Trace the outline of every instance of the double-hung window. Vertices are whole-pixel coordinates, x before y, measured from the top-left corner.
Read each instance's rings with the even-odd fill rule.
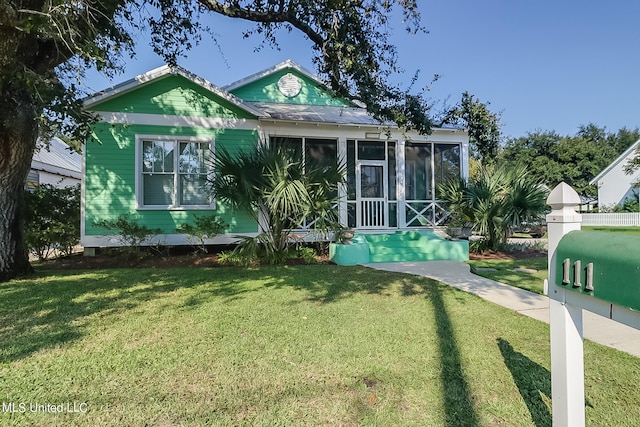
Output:
[[[137,168],[138,172],[136,189],[138,206],[142,208],[162,208],[173,209],[196,208],[211,208],[212,202],[207,186],[207,178],[211,171],[211,166],[213,141],[209,139],[193,138],[181,138],[158,136],[138,136],[137,141],[138,154],[137,159]]]

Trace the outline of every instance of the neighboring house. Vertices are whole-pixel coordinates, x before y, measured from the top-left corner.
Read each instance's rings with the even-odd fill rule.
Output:
[[[226,234],[209,243],[228,243],[235,235],[256,235],[259,226],[246,212],[236,212],[210,198],[204,185],[208,174],[212,173],[209,160],[221,146],[230,152],[251,148],[261,141],[296,146],[302,155],[333,159],[346,159],[348,169],[347,184],[341,191],[340,216],[343,224],[359,230],[422,229],[441,225],[447,214],[438,198],[437,184],[450,177],[468,177],[468,137],[466,131],[455,129],[434,129],[431,135],[423,136],[381,123],[371,117],[365,109],[347,100],[333,97],[317,76],[290,60],[221,88],[179,67],[163,66],[88,98],[85,107],[101,116],[101,122],[95,125],[95,141],[85,145],[85,174],[82,191],[82,246],[93,247],[118,245],[117,240],[93,223],[127,214],[148,226],[162,230],[161,241],[167,244],[187,244],[187,236],[176,233],[176,227],[193,219],[194,215],[216,214],[228,224]],[[300,224],[301,231],[305,232],[306,224]]]
[[[590,182],[591,185],[597,185],[598,191],[598,206],[601,208],[611,207],[617,205],[622,205],[626,199],[633,198],[638,198],[638,190],[634,185],[640,180],[640,170],[636,170],[631,174],[626,174],[624,169],[629,160],[635,157],[637,148],[640,144],[639,139],[595,177]]]
[[[42,146],[34,152],[26,184],[27,188],[32,188],[39,185],[45,184],[49,184],[59,188],[75,185],[81,183],[82,175],[81,167],[82,159],[80,154],[72,150],[68,145],[58,138],[54,137],[49,142],[48,146]]]

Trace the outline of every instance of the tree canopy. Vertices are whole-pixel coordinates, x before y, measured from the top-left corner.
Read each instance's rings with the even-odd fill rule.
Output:
[[[640,138],[640,130],[623,128],[614,133],[607,132],[605,128],[591,123],[580,127],[574,136],[567,135],[562,136],[554,131],[544,131],[540,130],[529,132],[526,136],[508,139],[500,154],[498,162],[514,166],[518,164],[527,165],[528,169],[536,176],[540,177],[545,185],[549,188],[553,188],[559,183],[563,181],[570,185],[584,198],[588,200],[593,199],[597,196],[597,188],[588,184],[591,180],[634,142]]]
[[[500,129],[502,125],[500,122],[501,114],[493,112],[489,109],[489,103],[484,103],[472,95],[468,92],[464,92],[459,103],[445,112],[440,120],[440,125],[455,125],[464,127],[468,130],[471,149],[471,154],[483,164],[487,165],[493,163],[500,150],[501,134]]]

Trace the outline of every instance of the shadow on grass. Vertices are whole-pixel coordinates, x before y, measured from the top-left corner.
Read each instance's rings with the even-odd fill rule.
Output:
[[[272,266],[253,268],[228,267],[223,268],[121,269],[77,271],[42,271],[29,278],[0,284],[0,363],[5,363],[26,357],[42,349],[51,348],[81,339],[85,335],[84,326],[87,317],[99,315],[103,324],[117,321],[117,316],[135,308],[148,301],[168,295],[181,289],[193,289],[179,300],[180,308],[189,309],[208,302],[213,298],[220,299],[222,303],[231,303],[248,293],[257,291],[264,287],[291,288],[305,291],[310,301],[321,303],[330,303],[358,293],[375,294],[384,294],[392,278],[383,273],[361,267],[347,268],[336,266],[319,265],[290,267]]]
[[[443,297],[443,292],[458,292],[431,279],[416,277],[408,279],[402,274],[361,267],[352,267],[348,268],[336,266],[331,272],[335,273],[335,277],[327,277],[309,276],[305,279],[301,278],[294,283],[275,282],[271,285],[276,287],[291,286],[306,291],[312,295],[306,300],[322,304],[331,303],[358,293],[383,295],[392,294],[391,285],[397,286],[401,295],[407,297],[423,294],[431,303],[434,310],[441,368],[441,381],[444,397],[446,425],[450,427],[468,426],[472,427],[480,425],[476,412],[473,397],[462,367],[460,350],[456,340],[455,331]]]
[[[462,367],[460,351],[457,343],[453,326],[442,295],[442,288],[437,282],[433,282],[427,296],[434,308],[441,365],[441,380],[443,391],[447,426],[478,426],[479,422],[476,413],[472,395]]]
[[[213,272],[206,269],[125,269],[55,272],[44,272],[26,279],[0,284],[0,363],[5,363],[26,357],[42,349],[51,348],[80,339],[84,336],[84,326],[90,316],[99,315],[101,324],[117,321],[117,316],[135,308],[146,302],[169,294],[183,288],[201,288],[180,302],[185,307],[199,304],[212,296],[230,301],[253,289],[243,285],[244,275],[238,274],[238,270],[219,268]]]
[[[506,365],[510,371],[521,395],[525,402],[534,422],[537,427],[547,427],[552,425],[552,414],[542,398],[541,393],[549,397],[551,396],[551,374],[547,369],[536,363],[521,353],[515,351],[509,342],[501,338],[497,338],[497,342]]]

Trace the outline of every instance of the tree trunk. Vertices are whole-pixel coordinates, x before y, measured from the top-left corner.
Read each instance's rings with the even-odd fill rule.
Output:
[[[38,134],[37,113],[32,103],[31,96],[24,90],[17,90],[5,86],[0,94],[0,248],[0,282],[7,281],[20,274],[32,271],[28,258],[28,252],[24,241],[23,228],[23,217],[21,213],[24,188]]]

